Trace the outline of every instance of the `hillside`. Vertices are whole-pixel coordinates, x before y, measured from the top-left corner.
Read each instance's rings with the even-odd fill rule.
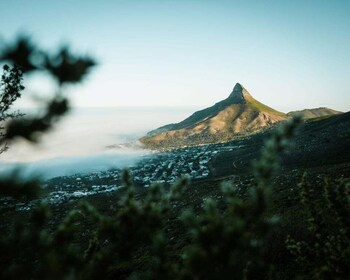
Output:
[[[252,97],[251,95],[241,84],[237,83],[228,98],[223,100],[208,108],[196,112],[181,122],[173,124],[166,125],[150,132],[144,137],[139,140],[149,148],[167,148],[183,146],[190,146],[202,144],[219,142],[231,140],[239,136],[252,134],[262,130],[288,118],[286,114],[275,110],[261,103]]]
[[[283,167],[293,169],[300,169],[317,167],[322,166],[329,166],[342,163],[350,162],[350,112],[332,116],[326,119],[321,119],[310,122],[304,122],[300,127],[296,136],[293,140],[293,145],[290,151],[283,156],[281,162]],[[241,140],[237,140],[227,143],[227,146],[233,147],[233,149],[218,153],[210,162],[210,171],[212,176],[217,177],[221,177],[239,173],[251,172],[251,162],[259,158],[261,148],[264,144],[264,140],[274,131],[270,130],[263,133],[256,134]]]
[[[287,114],[287,115],[292,117],[295,116],[299,116],[304,120],[330,116],[335,115],[341,114],[343,112],[337,111],[329,108],[323,107],[319,107],[321,108],[307,109],[306,109],[298,111],[292,111],[288,113]]]

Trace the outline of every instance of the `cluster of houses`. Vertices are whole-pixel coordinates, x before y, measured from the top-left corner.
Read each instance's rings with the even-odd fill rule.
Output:
[[[225,148],[222,144],[220,145],[209,145],[193,147],[189,147],[161,153],[159,152],[144,156],[136,165],[129,168],[130,173],[136,186],[145,187],[149,187],[153,182],[164,183],[172,183],[178,178],[184,175],[190,176],[193,179],[203,179],[210,176],[210,161],[214,156]],[[45,187],[51,190],[47,198],[50,203],[59,203],[64,201],[78,198],[93,194],[111,192],[120,188],[122,184],[121,179],[121,169],[111,169],[113,170],[102,171],[85,174],[79,174],[54,178],[48,181]]]
[[[184,175],[188,175],[193,179],[202,179],[208,177],[210,173],[209,163],[211,159],[218,151],[214,149],[210,149],[210,145],[202,146],[187,148],[156,154],[146,157],[136,166],[131,169],[135,184],[147,187],[153,182],[166,183],[172,183],[178,178]]]
[[[183,148],[166,152],[156,152],[150,155],[144,156],[136,165],[129,168],[129,170],[136,186],[147,187],[155,182],[169,184],[173,182],[178,178],[184,175],[189,176],[192,180],[203,179],[210,177],[210,162],[213,157],[219,153],[237,148],[228,143],[223,144],[212,144],[200,146]],[[122,184],[121,179],[121,169],[112,169],[110,170],[102,171],[85,174],[79,174],[68,176],[57,177],[47,181],[44,186],[48,190],[47,201],[54,204],[94,194],[111,192],[120,188]],[[19,204],[18,210],[28,210],[28,204]],[[7,206],[11,204],[11,201],[6,201]]]

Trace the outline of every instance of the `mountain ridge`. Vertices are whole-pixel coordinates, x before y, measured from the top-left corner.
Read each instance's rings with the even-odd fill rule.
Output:
[[[139,140],[149,148],[170,147],[174,147],[188,145],[196,145],[213,142],[220,142],[230,140],[240,135],[245,135],[257,132],[289,118],[287,115],[272,108],[256,100],[252,96],[240,83],[236,83],[230,95],[225,99],[216,103],[212,106],[196,112],[184,120],[178,123],[166,125],[151,131],[144,137]]]
[[[325,117],[342,114],[343,112],[338,111],[325,107],[318,107],[320,108],[302,109],[304,110],[292,111],[286,114],[292,117],[297,116],[301,117],[303,120],[307,120],[316,118]]]

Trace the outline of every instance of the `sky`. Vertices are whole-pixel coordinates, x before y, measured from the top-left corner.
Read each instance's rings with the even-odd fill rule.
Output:
[[[240,82],[256,99],[278,110],[285,112],[306,108],[327,107],[343,111],[350,111],[350,1],[344,0],[261,1],[181,0],[117,0],[113,1],[79,0],[74,1],[32,0],[0,0],[0,42],[12,42],[18,33],[29,34],[38,45],[50,51],[55,51],[60,45],[69,45],[73,51],[95,57],[99,64],[90,74],[83,84],[69,89],[74,105],[80,107],[184,107],[202,108],[210,106],[228,96],[236,82]],[[28,95],[49,94],[52,86],[48,77],[36,75],[27,80]],[[25,105],[28,101],[24,98],[21,102]]]

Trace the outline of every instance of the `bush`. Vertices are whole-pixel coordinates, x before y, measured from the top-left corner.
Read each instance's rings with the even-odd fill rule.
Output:
[[[350,274],[350,268],[349,264],[350,256],[350,182],[343,179],[331,182],[326,178],[324,182],[324,188],[320,190],[311,184],[307,179],[307,175],[305,174],[300,184],[301,188],[301,200],[306,218],[307,231],[303,240],[296,240],[289,236],[286,242],[288,250],[294,255],[296,260],[303,268],[305,275],[308,279],[346,279]]]

